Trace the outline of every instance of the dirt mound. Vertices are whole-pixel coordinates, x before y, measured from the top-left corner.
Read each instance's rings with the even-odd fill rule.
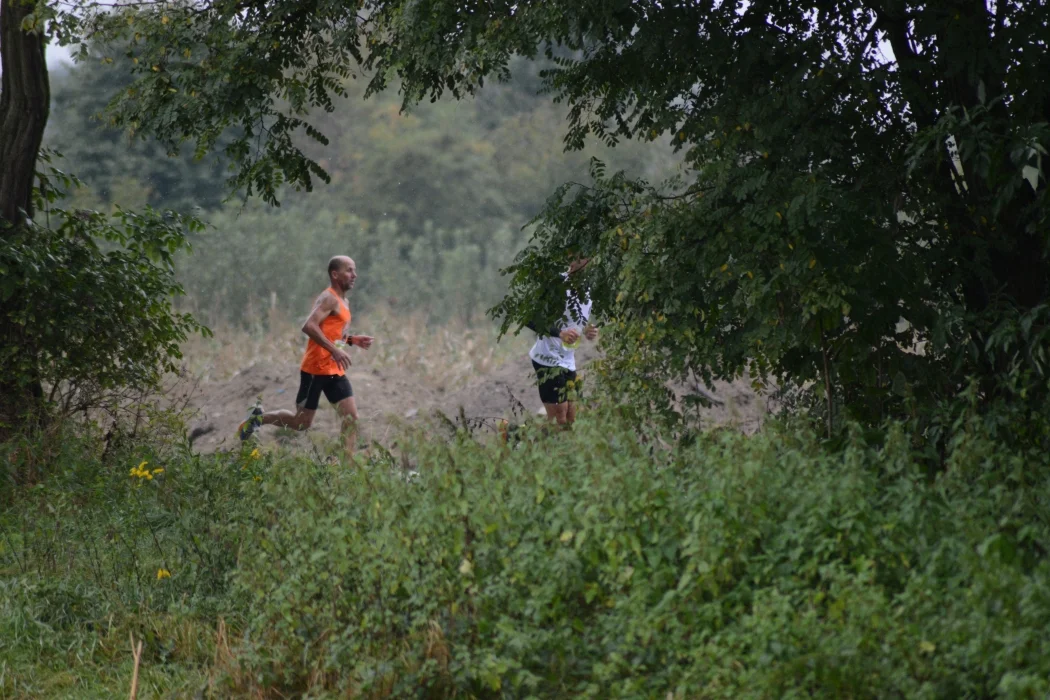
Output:
[[[261,362],[250,366],[230,379],[200,385],[190,398],[189,405],[195,412],[191,433],[196,432],[198,436],[194,441],[195,451],[208,452],[238,446],[236,429],[257,400],[265,410],[283,409],[294,411],[294,403],[299,384],[299,368],[297,364]],[[410,415],[437,403],[436,392],[414,377],[392,372],[380,368],[354,367],[348,374],[353,385],[363,429],[362,440],[382,439],[389,417]],[[314,432],[334,436],[339,432],[339,421],[333,407],[322,398],[313,428]],[[264,444],[274,441],[282,432],[268,427],[259,431],[260,442]]]
[[[366,359],[356,363],[348,372],[357,401],[361,423],[361,441],[386,443],[401,423],[420,420],[437,410],[454,419],[463,414],[468,420],[493,425],[497,419],[543,414],[543,408],[534,385],[534,373],[526,356],[517,362],[508,362],[482,376],[476,376],[459,388],[447,387],[433,377],[420,377],[394,368],[369,366]],[[293,410],[299,379],[298,364],[261,361],[246,368],[228,380],[202,383],[192,390],[187,404],[193,413],[191,432],[195,451],[206,453],[238,447],[236,428],[257,400],[265,410],[284,409]],[[731,383],[718,383],[713,394],[718,403],[703,411],[703,421],[711,425],[731,424],[748,433],[756,431],[767,412],[764,400],[752,391],[746,380]],[[326,440],[339,434],[339,422],[335,411],[323,398],[312,429],[305,434],[265,427],[258,434],[262,445],[283,441],[309,446],[313,440]],[[593,347],[586,346],[577,353],[580,366],[585,367],[597,354]]]

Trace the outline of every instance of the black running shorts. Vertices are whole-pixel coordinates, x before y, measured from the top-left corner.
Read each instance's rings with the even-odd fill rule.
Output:
[[[539,393],[541,400],[544,404],[557,404],[564,403],[574,397],[577,386],[577,372],[560,367],[550,367],[531,361],[537,374]]]
[[[301,409],[316,410],[319,405],[319,399],[322,392],[331,404],[336,404],[346,398],[353,396],[352,386],[345,375],[316,375],[301,371],[301,381],[298,393],[296,397],[296,406]]]

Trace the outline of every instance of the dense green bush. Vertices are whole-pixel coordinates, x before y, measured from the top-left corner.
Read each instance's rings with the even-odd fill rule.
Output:
[[[751,439],[728,433],[704,437],[688,448],[651,454],[626,428],[597,420],[581,422],[574,433],[523,443],[514,451],[462,442],[452,448],[427,441],[413,455],[420,477],[407,481],[395,468],[338,473],[319,468],[282,470],[266,481],[264,509],[281,515],[245,547],[236,586],[255,600],[240,660],[261,684],[295,692],[313,685],[400,696],[426,691],[436,696],[755,697],[811,696],[884,697],[1043,696],[1049,689],[1050,657],[1040,639],[1050,619],[1050,567],[1041,559],[1050,540],[1045,516],[1048,493],[1044,455],[1005,454],[975,433],[961,441],[947,473],[931,484],[912,459],[903,433],[894,430],[882,447],[868,447],[857,438],[837,456],[827,455],[811,437],[774,434]]]
[[[573,432],[550,435],[526,427],[522,441],[507,447],[461,434],[450,442],[424,437],[391,456],[379,448],[351,468],[318,458],[249,452],[192,458],[179,446],[160,453],[129,443],[118,456],[119,473],[92,456],[55,455],[68,465],[0,512],[0,655],[7,663],[0,686],[5,694],[95,694],[126,688],[130,672],[129,632],[148,641],[143,670],[156,693],[231,695],[546,697],[1044,697],[1050,690],[1050,655],[1043,640],[1050,621],[1050,483],[1046,452],[1008,448],[988,438],[984,425],[962,419],[952,436],[947,471],[931,479],[912,453],[911,436],[896,427],[877,445],[856,434],[835,454],[804,430],[780,426],[753,438],[720,431],[672,448],[594,412],[581,417]],[[142,478],[138,463],[166,471]]]
[[[67,412],[97,408],[109,393],[130,388],[145,392],[157,388],[164,373],[174,370],[181,355],[180,345],[189,334],[203,330],[192,317],[175,311],[172,299],[182,293],[173,269],[174,254],[185,246],[186,231],[199,228],[198,221],[148,209],[139,214],[119,210],[110,218],[94,212],[70,212],[52,208],[38,224],[4,231],[0,246],[0,434],[11,434],[9,428],[22,422],[17,412],[43,408],[35,403],[41,398]]]

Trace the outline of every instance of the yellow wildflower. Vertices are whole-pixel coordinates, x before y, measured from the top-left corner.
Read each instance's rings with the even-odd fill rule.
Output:
[[[132,477],[143,479],[151,480],[153,475],[145,467],[148,463],[147,461],[143,461],[138,466],[131,469],[129,473]]]
[[[250,453],[249,457],[252,459],[259,459],[261,456],[258,448],[256,448]]]
[[[158,581],[166,578],[170,578],[171,574],[169,570],[162,568],[158,569],[156,577]]]

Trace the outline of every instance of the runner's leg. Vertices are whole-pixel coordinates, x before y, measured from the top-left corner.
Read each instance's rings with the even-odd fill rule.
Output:
[[[562,368],[545,366],[532,361],[533,368],[536,373],[539,395],[547,416],[550,421],[559,425],[566,425],[567,416],[566,383],[575,375]]]
[[[543,403],[548,419],[560,425],[565,425],[567,421],[567,412],[569,405],[568,401],[561,403]]]
[[[277,410],[264,413],[261,417],[261,421],[263,425],[273,425],[291,428],[297,430],[305,430],[311,426],[317,410],[312,410],[304,408],[298,408],[296,412],[285,410]]]
[[[348,457],[352,457],[356,448],[358,432],[358,414],[356,404],[354,397],[350,396],[343,399],[336,404],[337,411],[341,417],[341,431],[343,435],[345,448]]]
[[[311,426],[317,411],[319,399],[324,386],[324,378],[300,371],[300,386],[296,396],[296,411],[278,410],[263,413],[260,419],[261,425],[272,425],[290,428],[296,430],[305,430]]]
[[[566,383],[566,399],[565,403],[566,409],[566,417],[565,424],[567,427],[572,425],[576,418],[578,400],[578,392],[581,385],[579,375],[575,372],[571,372]]]

